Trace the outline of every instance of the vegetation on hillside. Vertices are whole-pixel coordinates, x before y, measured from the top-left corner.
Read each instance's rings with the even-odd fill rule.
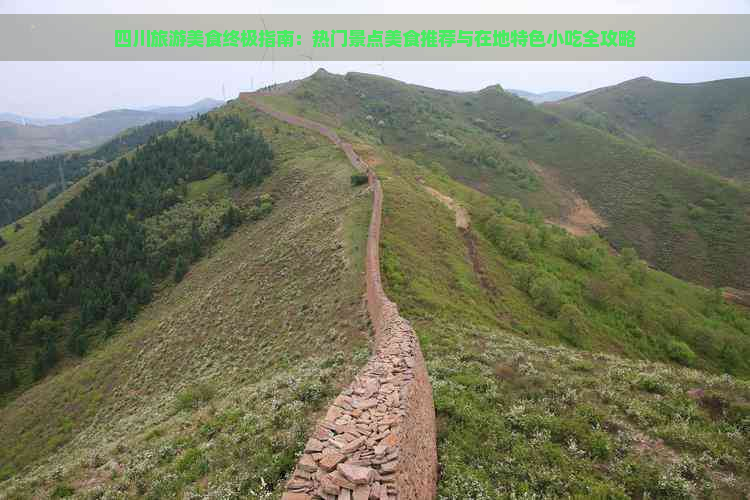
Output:
[[[221,171],[234,183],[246,186],[255,185],[270,173],[273,154],[263,137],[238,117],[228,116],[218,120],[205,114],[196,121],[212,135],[211,141],[183,126],[174,134],[151,140],[130,159],[121,158],[115,168],[95,177],[85,189],[42,225],[39,231],[39,243],[46,253],[32,270],[21,274],[13,263],[2,270],[3,281],[7,283],[0,298],[0,334],[3,343],[10,345],[10,357],[0,373],[0,390],[7,391],[41,378],[59,361],[65,346],[70,354],[82,356],[93,338],[110,336],[119,320],[134,318],[139,308],[150,302],[154,285],[176,267],[175,275],[180,279],[184,276],[186,263],[200,259],[206,246],[218,237],[225,236],[242,221],[244,214],[230,201],[185,202],[189,184]],[[253,212],[253,216],[269,211],[267,203]]]
[[[253,214],[273,199],[273,210],[253,224],[243,223],[194,265],[179,284],[159,289],[133,322],[122,322],[117,334],[87,356],[69,364],[33,386],[0,409],[0,496],[20,499],[74,495],[81,498],[143,497],[148,498],[277,498],[312,425],[327,401],[349,382],[368,356],[368,324],[362,299],[364,254],[371,199],[366,187],[352,187],[349,180],[353,171],[344,154],[315,134],[283,124],[235,103],[211,114],[218,121],[233,115],[256,127],[273,149],[272,172],[257,186],[232,188],[233,200],[241,211]],[[225,197],[221,173],[189,186],[188,193],[219,200]],[[166,211],[157,221],[167,231],[171,218]],[[206,128],[194,128],[196,134],[207,135]]]
[[[651,147],[662,149],[677,158],[694,164],[716,174],[745,181],[750,180],[750,97],[750,78],[739,78],[688,84],[661,82],[644,77],[577,95],[559,102],[546,105],[547,109],[567,117]]]
[[[576,238],[541,222],[539,215],[523,210],[516,201],[491,199],[412,162],[380,150],[385,200],[382,265],[387,292],[418,332],[432,381],[438,420],[438,444],[442,473],[439,485],[439,498],[577,497],[584,498],[736,498],[750,486],[750,463],[745,452],[750,440],[750,364],[750,313],[722,303],[719,294],[647,268],[632,249],[615,256],[597,238]],[[454,216],[424,189],[425,184],[451,196],[470,211],[472,226],[467,233],[455,227]],[[424,223],[424,213],[436,214]]]
[[[76,150],[84,150],[95,147],[111,139],[127,129],[158,121],[183,121],[215,108],[223,102],[210,99],[205,99],[190,105],[153,108],[148,110],[117,109],[74,120],[68,123],[39,126],[29,123],[13,123],[0,120],[0,160],[35,159]]]
[[[158,121],[146,125],[130,129],[94,150],[62,154],[31,161],[0,161],[0,226],[8,225],[38,208],[68,187],[61,187],[60,171],[61,169],[66,183],[74,183],[94,170],[115,159],[132,149],[146,143],[150,138],[168,132],[179,124],[174,121]]]
[[[707,285],[745,287],[750,279],[750,225],[746,216],[750,207],[750,191],[685,165],[663,154],[589,126],[561,118],[503,90],[500,86],[491,86],[479,92],[464,93],[436,90],[375,76],[356,73],[339,76],[320,71],[302,82],[288,95],[262,97],[274,105],[336,127],[362,141],[378,143],[421,164],[446,170],[453,178],[493,196],[517,198],[527,207],[539,209],[547,218],[560,216],[560,201],[531,169],[530,161],[557,173],[566,188],[579,193],[608,224],[601,232],[616,248],[634,247],[646,261],[671,274]]]

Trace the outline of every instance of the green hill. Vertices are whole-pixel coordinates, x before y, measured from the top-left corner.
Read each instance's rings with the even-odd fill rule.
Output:
[[[688,84],[662,82],[643,77],[584,93],[545,106],[550,110],[572,119],[610,132],[620,136],[634,139],[646,146],[660,149],[679,159],[725,177],[746,181],[750,180],[750,78],[740,78]]]
[[[444,169],[451,177],[491,195],[519,198],[526,207],[538,209],[547,217],[557,218],[563,210],[564,202],[557,189],[551,189],[535,169],[535,165],[559,178],[565,191],[579,193],[607,224],[598,230],[617,248],[632,246],[653,265],[676,276],[706,284],[746,288],[750,280],[750,223],[750,191],[691,167],[663,154],[596,129],[552,114],[495,86],[477,92],[461,93],[431,89],[380,77],[356,73],[341,76],[319,71],[313,77],[300,81],[288,95],[267,97],[284,108],[345,129],[437,170]]]
[[[152,301],[142,307],[133,320],[119,322],[109,337],[92,344],[85,356],[66,356],[41,380],[0,406],[0,497],[14,497],[119,494],[165,498],[189,494],[256,496],[273,494],[292,467],[312,422],[328,399],[336,394],[368,356],[366,320],[362,300],[365,239],[371,199],[364,187],[351,187],[352,167],[338,150],[315,135],[277,123],[238,104],[210,114],[219,124],[226,118],[247,120],[266,137],[275,153],[272,172],[258,186],[217,188],[216,181],[192,183],[188,194],[216,203],[229,196],[241,211],[256,211],[258,199],[273,199],[273,209],[260,219],[247,219],[226,237],[213,243],[177,285],[169,279],[157,283]],[[197,133],[208,133],[196,122],[189,126]],[[59,332],[60,351],[64,350],[64,338]]]
[[[30,161],[0,161],[0,227],[9,224],[38,208],[72,184],[102,165],[145,143],[152,137],[167,132],[179,124],[175,121],[157,121],[138,127],[128,129],[95,149],[83,151],[77,151]],[[61,187],[60,171],[64,177],[67,186]]]
[[[376,172],[384,189],[380,259],[384,288],[418,335],[432,384],[437,417],[439,461],[439,498],[741,498],[750,487],[750,311],[725,303],[720,293],[649,268],[632,248],[616,254],[598,235],[576,237],[545,221],[541,208],[553,210],[560,199],[528,161],[573,172],[574,149],[590,154],[604,144],[614,166],[646,159],[644,150],[594,129],[559,118],[495,87],[470,95],[438,91],[362,75],[339,77],[322,73],[287,87],[292,92],[253,97],[267,104],[330,124]],[[278,498],[318,418],[369,356],[370,328],[363,301],[365,244],[372,196],[340,150],[318,134],[268,117],[239,99],[165,135],[118,166],[63,194],[36,228],[35,238],[53,255],[62,247],[82,259],[76,271],[93,282],[105,265],[101,252],[119,247],[126,230],[133,230],[132,244],[108,256],[119,263],[138,253],[138,232],[142,227],[156,255],[171,248],[190,262],[176,281],[177,264],[168,258],[168,274],[152,271],[153,295],[108,329],[101,321],[85,332],[92,342],[85,354],[68,353],[37,381],[9,395],[0,408],[0,498]],[[262,139],[273,153],[269,170],[246,185],[232,157],[259,148]],[[192,243],[196,215],[208,226],[230,205],[246,216],[197,248]],[[63,328],[37,332],[66,350],[76,315],[91,314],[89,307],[62,309],[54,318]],[[647,165],[698,178],[719,181],[655,153]],[[79,291],[64,271],[57,280],[28,280],[31,295],[44,285]],[[96,194],[106,193],[120,226],[90,207]],[[26,262],[25,278],[44,268],[44,257]],[[110,232],[89,249],[75,240]],[[159,169],[143,168],[160,158],[177,162]],[[107,268],[114,283],[123,275]],[[132,209],[120,213],[121,197]],[[253,153],[239,165],[255,164]],[[604,163],[596,156],[585,168]],[[84,223],[67,224],[77,214]],[[140,268],[152,272],[147,258]]]

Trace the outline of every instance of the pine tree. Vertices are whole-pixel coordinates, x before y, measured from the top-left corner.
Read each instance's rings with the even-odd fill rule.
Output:
[[[186,274],[187,274],[188,268],[187,264],[184,258],[180,255],[176,260],[175,269],[174,279],[176,283],[180,283]]]

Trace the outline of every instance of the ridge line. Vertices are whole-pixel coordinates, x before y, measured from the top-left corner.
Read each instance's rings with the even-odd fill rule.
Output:
[[[366,262],[366,291],[368,311],[375,333],[374,353],[352,382],[333,402],[309,439],[293,473],[286,485],[282,500],[369,500],[432,500],[436,497],[437,464],[435,412],[432,391],[418,339],[408,321],[400,316],[397,305],[388,299],[382,287],[379,254],[383,194],[380,181],[372,168],[357,155],[351,144],[342,140],[335,131],[320,123],[275,109],[255,99],[261,93],[241,93],[239,98],[258,110],[281,121],[315,131],[326,137],[345,153],[354,168],[367,174],[373,197],[372,213],[368,232]]]

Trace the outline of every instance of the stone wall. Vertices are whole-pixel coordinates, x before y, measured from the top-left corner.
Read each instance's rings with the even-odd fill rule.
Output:
[[[308,441],[291,479],[287,483],[283,500],[300,500],[323,499],[328,500],[407,499],[432,500],[436,494],[437,466],[435,414],[431,387],[417,338],[409,322],[400,316],[396,305],[387,298],[382,287],[379,260],[379,249],[383,193],[380,183],[374,172],[358,156],[350,144],[342,141],[334,131],[319,123],[275,110],[253,98],[252,93],[242,93],[240,98],[263,112],[288,123],[313,130],[325,136],[344,151],[354,167],[367,173],[373,193],[373,206],[367,242],[366,273],[368,311],[375,332],[374,353],[351,385],[336,398]]]

